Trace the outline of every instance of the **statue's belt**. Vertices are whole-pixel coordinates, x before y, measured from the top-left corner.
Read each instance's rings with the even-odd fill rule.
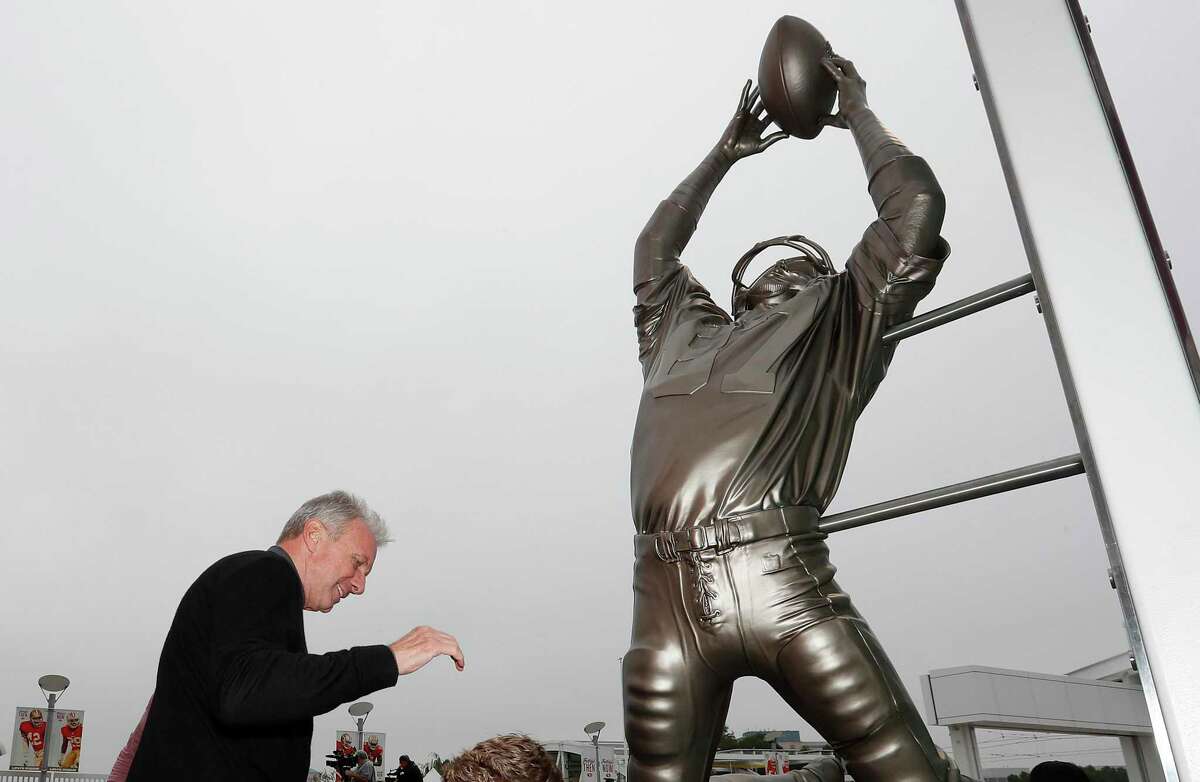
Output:
[[[682,555],[711,550],[718,554],[723,554],[740,545],[787,535],[805,535],[814,539],[821,539],[826,536],[816,530],[820,515],[816,508],[805,506],[790,506],[741,514],[707,524],[678,530],[635,536],[635,555],[640,556],[652,552],[665,562],[678,562]]]

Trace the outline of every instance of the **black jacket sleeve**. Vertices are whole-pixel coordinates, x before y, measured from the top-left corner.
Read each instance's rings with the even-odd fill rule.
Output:
[[[310,718],[397,682],[398,672],[392,652],[386,645],[367,646],[317,655],[293,650],[296,643],[289,643],[290,626],[301,621],[302,591],[290,564],[272,555],[252,562],[230,574],[210,595],[213,634],[213,678],[216,688],[217,720],[228,726],[263,725]],[[297,636],[302,639],[302,623]]]

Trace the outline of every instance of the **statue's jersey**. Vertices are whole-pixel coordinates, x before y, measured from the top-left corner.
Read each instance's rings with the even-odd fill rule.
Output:
[[[928,293],[950,249],[940,238],[934,258],[904,252],[884,217],[873,222],[851,254],[844,273],[812,277],[810,284],[780,303],[755,307],[732,321],[676,256],[696,225],[686,210],[669,200],[662,203],[647,228],[652,240],[639,245],[635,265],[636,319],[645,381],[633,440],[631,490],[635,525],[639,534],[675,530],[750,511],[801,504],[823,511],[832,499],[842,475],[857,418],[886,372],[894,347],[880,341],[886,329],[910,317],[918,301]]]

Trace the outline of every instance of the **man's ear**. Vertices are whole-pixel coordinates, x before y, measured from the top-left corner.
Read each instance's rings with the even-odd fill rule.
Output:
[[[320,544],[326,538],[326,531],[323,525],[316,519],[309,519],[304,525],[302,537],[305,548],[312,554]]]

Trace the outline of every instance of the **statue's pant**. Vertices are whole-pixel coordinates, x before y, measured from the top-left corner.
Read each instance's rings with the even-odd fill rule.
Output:
[[[630,753],[629,782],[700,782],[707,779],[722,732],[734,680],[751,675],[766,681],[839,752],[855,782],[943,782],[949,766],[936,748],[892,666],[868,626],[833,579],[835,572],[820,534],[775,537],[743,544],[719,554],[712,550],[684,553],[674,562],[656,552],[654,535],[640,535],[635,538],[634,621],[631,647],[623,660],[625,730]]]

